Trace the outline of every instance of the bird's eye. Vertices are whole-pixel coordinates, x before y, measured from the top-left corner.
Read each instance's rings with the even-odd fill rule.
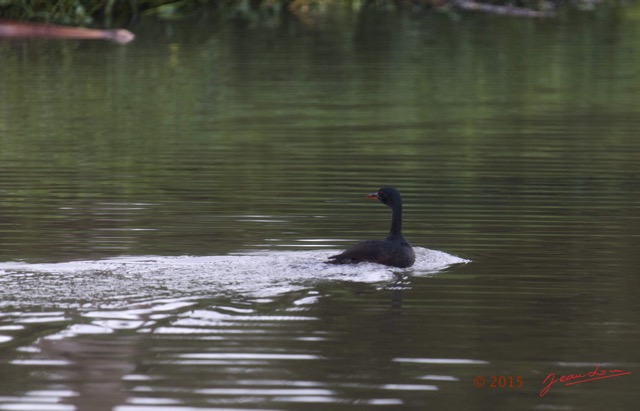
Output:
[[[378,197],[380,200],[384,200],[386,197],[382,191],[378,191]]]

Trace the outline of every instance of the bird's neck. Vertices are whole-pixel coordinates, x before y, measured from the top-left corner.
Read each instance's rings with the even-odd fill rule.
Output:
[[[397,206],[392,208],[392,219],[389,234],[386,239],[388,240],[404,239],[401,232],[402,226],[402,206]]]

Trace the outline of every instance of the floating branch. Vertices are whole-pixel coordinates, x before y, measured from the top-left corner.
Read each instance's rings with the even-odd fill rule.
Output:
[[[470,11],[478,11],[487,13],[511,16],[538,18],[544,18],[555,17],[556,13],[552,11],[539,11],[521,7],[509,6],[511,5],[504,6],[481,3],[470,0],[454,0],[454,4],[458,9]]]
[[[135,35],[129,31],[124,29],[119,29],[105,30],[71,27],[40,23],[32,23],[8,21],[0,20],[0,37],[19,38],[43,38],[66,39],[101,39],[110,40],[120,44],[124,44],[128,43],[134,39]]]

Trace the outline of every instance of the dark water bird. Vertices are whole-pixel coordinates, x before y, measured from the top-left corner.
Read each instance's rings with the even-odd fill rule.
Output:
[[[340,254],[329,257],[329,263],[338,264],[354,264],[362,262],[370,262],[382,264],[395,267],[404,268],[411,267],[415,261],[415,254],[411,246],[404,238],[401,233],[402,223],[402,201],[400,193],[394,187],[384,187],[375,192],[366,196],[371,199],[376,199],[391,208],[392,212],[391,227],[388,236],[383,240],[371,240],[363,241],[355,245]]]

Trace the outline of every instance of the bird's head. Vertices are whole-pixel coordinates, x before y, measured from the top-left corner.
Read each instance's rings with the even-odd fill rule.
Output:
[[[392,207],[396,204],[401,204],[401,197],[399,191],[392,187],[382,187],[377,192],[373,193],[367,195],[368,198],[372,199],[376,199],[388,206]]]

